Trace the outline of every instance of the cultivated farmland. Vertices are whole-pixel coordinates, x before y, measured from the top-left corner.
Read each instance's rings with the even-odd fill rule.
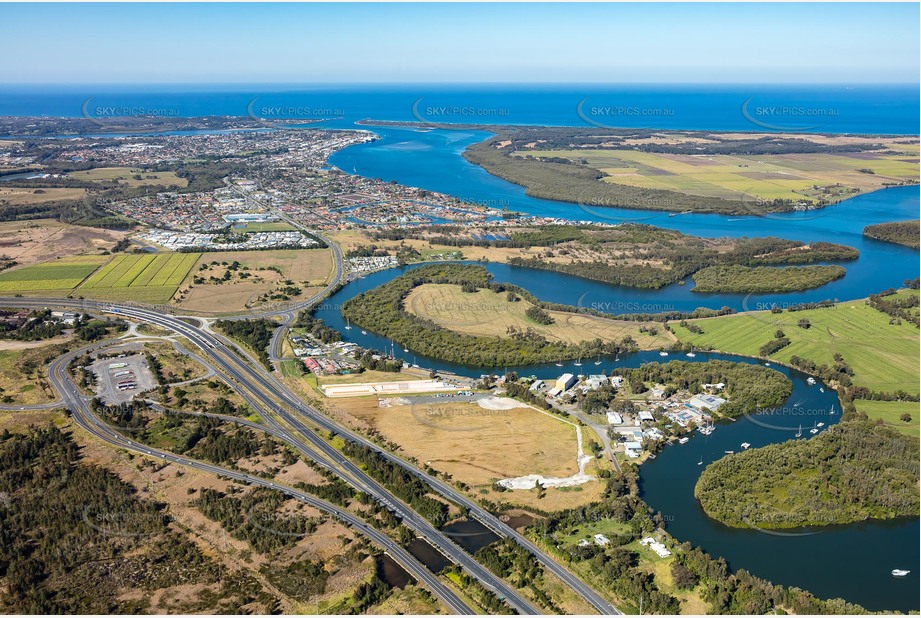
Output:
[[[669,323],[679,340],[698,347],[758,357],[760,347],[773,339],[777,330],[782,330],[791,343],[769,356],[786,364],[794,354],[821,364],[834,365],[834,353],[840,353],[853,370],[852,383],[874,391],[893,392],[900,389],[910,393],[919,393],[918,329],[910,323],[891,324],[889,316],[868,306],[863,300],[838,303],[835,307],[773,314],[767,311],[688,321],[703,330],[694,334],[677,322]],[[809,328],[803,328],[798,325],[800,320],[809,320]],[[918,290],[901,292],[916,295]]]
[[[84,297],[114,300],[134,300],[153,303],[164,303],[169,301],[201,254],[194,253],[174,253],[176,254],[138,255],[122,255],[114,258],[90,277],[74,292]]]
[[[94,272],[110,258],[103,256],[70,256],[47,262],[0,273],[0,292],[26,294],[39,292],[45,295],[66,295]]]

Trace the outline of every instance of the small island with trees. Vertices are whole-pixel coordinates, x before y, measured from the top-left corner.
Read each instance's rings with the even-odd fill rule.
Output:
[[[484,266],[457,264],[431,264],[416,268],[374,289],[356,296],[344,304],[342,314],[353,323],[388,338],[418,354],[450,362],[487,367],[524,365],[619,354],[644,348],[655,349],[674,342],[674,338],[657,324],[615,320],[539,301],[519,286],[494,282]]]
[[[919,442],[871,422],[846,420],[811,439],[788,441],[723,457],[705,468],[696,485],[695,495],[707,515],[731,527],[777,529],[844,524],[866,520],[919,516]]]
[[[921,244],[921,220],[911,220],[907,221],[884,223],[866,226],[863,231],[864,236],[887,242],[903,245],[917,250]]]

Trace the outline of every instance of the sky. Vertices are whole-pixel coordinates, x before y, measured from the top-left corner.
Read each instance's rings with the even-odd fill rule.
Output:
[[[0,4],[5,62],[0,63],[0,84],[127,83],[213,84],[226,83],[510,83],[919,83],[919,3],[718,4],[221,4]]]

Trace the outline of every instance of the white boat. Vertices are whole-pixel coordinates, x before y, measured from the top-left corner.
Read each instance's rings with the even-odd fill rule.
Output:
[[[764,366],[770,366],[770,363],[766,362],[765,361]]]
[[[351,328],[349,319],[347,317],[347,324],[345,328],[346,330],[350,330]]]
[[[824,391],[824,387],[820,387],[819,391],[822,393],[826,392]]]
[[[743,449],[747,449],[751,446],[750,443],[744,442],[740,445]]]
[[[701,458],[697,465],[699,466],[703,464],[702,458]]]
[[[825,426],[825,424],[824,422],[820,422],[818,423],[817,423],[816,427],[820,428]]]
[[[562,367],[563,366],[562,359],[561,357],[560,362],[556,363],[557,368],[558,367]]]
[[[361,333],[363,335],[367,335],[367,331],[366,330],[362,330]]]
[[[726,454],[734,454],[734,451],[732,450],[727,450],[723,452]]]
[[[836,413],[836,412],[833,405],[830,409],[829,414],[831,415],[835,415]]]
[[[808,377],[810,378],[807,378],[807,384],[811,385],[815,385],[816,384],[816,380],[812,377]]]
[[[696,354],[693,352],[689,352],[685,355],[688,357],[692,358],[696,357]]]
[[[660,351],[659,354],[659,356],[663,357],[667,357],[668,356],[668,352],[664,351]]]
[[[689,442],[689,438],[685,437],[683,437],[678,440],[679,444],[685,444]]]
[[[817,425],[815,423],[813,428],[809,430],[811,434],[817,434],[819,430]]]
[[[600,355],[594,364],[596,365],[596,366],[601,364]]]
[[[800,424],[797,434],[795,434],[796,439],[797,438],[800,438],[802,435],[802,427]]]
[[[582,366],[581,357],[575,364],[574,362],[574,366]]]
[[[911,570],[896,569],[892,569],[891,574],[895,577],[903,577],[909,574]]]
[[[404,347],[403,349],[404,353],[408,353],[409,352],[408,348]]]

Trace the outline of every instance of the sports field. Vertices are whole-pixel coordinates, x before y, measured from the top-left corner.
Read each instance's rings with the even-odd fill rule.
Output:
[[[834,195],[844,189],[858,189],[862,192],[869,192],[889,184],[917,178],[919,171],[918,158],[891,152],[862,152],[842,154],[812,153],[806,154],[748,155],[697,155],[654,153],[631,150],[581,150],[523,151],[520,156],[561,157],[577,161],[586,160],[589,166],[606,173],[605,182],[654,189],[662,189],[697,195],[737,200],[757,200],[790,199],[816,202],[825,187],[833,187],[833,199],[844,198],[846,194]]]
[[[115,300],[134,300],[142,302],[159,303],[168,302],[200,256],[196,253],[155,254],[146,254],[118,255],[96,272],[76,290],[75,294],[89,298],[95,298]]]
[[[506,294],[483,289],[473,293],[464,293],[460,286],[444,284],[426,284],[413,289],[404,302],[405,309],[409,312],[432,321],[450,330],[476,336],[509,336],[511,327],[524,332],[528,327],[548,340],[574,344],[599,338],[605,341],[619,341],[629,334],[642,349],[656,349],[670,345],[675,341],[664,329],[661,324],[613,320],[559,311],[548,311],[554,322],[548,325],[538,323],[526,315],[526,310],[533,305],[525,300],[509,302]],[[655,336],[639,330],[644,326],[648,328],[658,327],[658,332]]]
[[[57,292],[67,294],[82,282],[108,260],[108,256],[71,256],[0,273],[0,292],[25,294],[39,292],[46,294],[50,292]]]
[[[711,347],[716,350],[759,357],[759,347],[773,339],[776,331],[782,330],[791,343],[770,357],[785,363],[794,355],[811,360],[818,364],[834,364],[833,354],[840,353],[854,371],[853,383],[873,391],[892,392],[900,389],[912,394],[919,393],[919,330],[910,323],[890,324],[889,316],[870,307],[861,300],[839,303],[836,307],[774,314],[766,311],[689,321],[703,328],[703,333],[696,334],[674,322],[669,323],[679,340],[704,348]],[[798,320],[809,319],[810,327],[805,329],[798,326]],[[917,289],[901,293],[918,295]]]

